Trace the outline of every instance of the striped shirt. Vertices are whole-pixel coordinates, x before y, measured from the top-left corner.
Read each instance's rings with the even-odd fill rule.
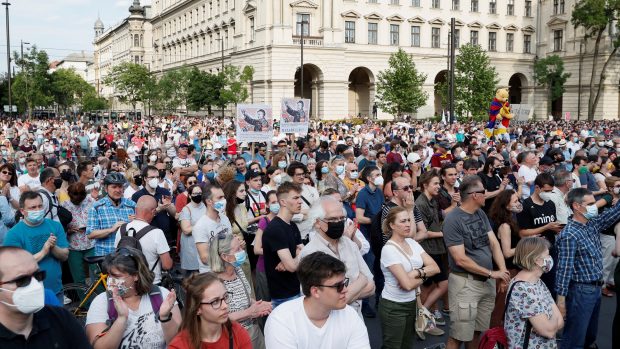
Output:
[[[98,201],[89,209],[86,234],[89,235],[96,230],[107,229],[112,227],[119,221],[130,222],[129,215],[135,215],[135,202],[122,198],[118,207],[114,206],[110,199],[106,196]],[[114,250],[115,234],[113,233],[103,238],[95,239],[95,255],[102,256],[112,253]]]
[[[599,235],[600,232],[605,230],[620,219],[620,205],[616,204],[613,208],[607,210],[595,218],[590,219],[585,225],[570,218],[568,223],[558,236],[556,243],[556,247],[558,252],[558,266],[556,278],[556,290],[558,295],[565,296],[567,295],[570,282],[588,283],[602,280],[603,276],[603,264],[602,247]]]

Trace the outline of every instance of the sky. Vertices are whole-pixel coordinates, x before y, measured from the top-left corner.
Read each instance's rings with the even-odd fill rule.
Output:
[[[99,15],[107,31],[110,26],[117,24],[129,15],[128,9],[134,0],[8,0],[11,4],[9,8],[10,37],[11,51],[20,51],[20,39],[47,52],[51,61],[60,60],[73,52],[88,51],[92,54],[93,48],[92,42],[94,37],[94,23]],[[0,6],[0,73],[4,74],[7,70],[6,57],[6,11],[4,6]],[[151,4],[151,0],[140,0],[141,5]],[[24,45],[25,51],[29,45]]]

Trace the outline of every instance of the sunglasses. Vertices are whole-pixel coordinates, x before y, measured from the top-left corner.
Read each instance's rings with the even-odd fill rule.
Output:
[[[347,287],[349,284],[349,278],[345,278],[344,280],[333,285],[318,285],[316,286],[323,287],[335,288],[338,293],[341,293],[345,287]]]
[[[475,191],[469,192],[466,194],[485,194],[486,192],[486,190],[479,190],[481,191]]]
[[[40,282],[44,280],[46,276],[46,271],[42,270],[37,270],[32,274],[28,275],[24,275],[9,281],[0,282],[0,286],[1,285],[12,283],[15,283],[18,288],[20,287],[24,287],[29,286],[33,277],[38,281],[40,281]]]
[[[411,185],[407,186],[405,186],[401,188],[397,188],[396,190],[402,190],[407,192],[413,190],[413,186]]]
[[[9,171],[1,171],[0,173],[6,175],[11,175],[11,172]]]
[[[192,185],[194,185],[198,183],[195,181],[188,181],[187,184],[191,186]]]

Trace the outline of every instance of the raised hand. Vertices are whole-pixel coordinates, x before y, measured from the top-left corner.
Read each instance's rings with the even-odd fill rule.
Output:
[[[173,288],[168,294],[162,303],[159,311],[159,315],[160,319],[164,319],[168,318],[171,313],[176,301],[176,292]]]

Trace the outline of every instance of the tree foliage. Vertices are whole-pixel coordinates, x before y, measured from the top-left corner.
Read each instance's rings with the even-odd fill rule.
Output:
[[[223,80],[224,86],[220,94],[221,99],[222,99],[220,104],[228,105],[229,104],[237,104],[246,101],[249,96],[246,84],[252,79],[254,71],[253,67],[246,66],[241,73],[238,67],[229,65],[224,68]]]
[[[192,69],[186,66],[181,68],[168,71],[161,77],[157,83],[157,87],[159,90],[159,103],[157,109],[168,112],[173,112],[179,109],[183,105],[187,105],[192,74]]]
[[[55,102],[59,105],[60,109],[66,112],[71,106],[83,104],[83,97],[88,94],[95,95],[95,88],[89,84],[72,69],[58,69],[51,74],[52,90]]]
[[[224,86],[223,76],[220,74],[213,74],[194,68],[191,72],[190,83],[188,91],[188,109],[197,111],[203,109],[207,109],[210,115],[213,106],[221,106],[220,99],[220,92]]]
[[[455,115],[463,117],[471,117],[475,119],[486,119],[489,105],[493,98],[499,81],[498,75],[487,54],[479,45],[466,44],[460,47],[455,62],[455,74],[454,105]],[[449,82],[442,82],[437,85],[436,88],[444,101],[447,101]]]
[[[551,109],[551,102],[561,97],[565,91],[564,85],[571,74],[564,72],[564,64],[562,59],[556,55],[553,55],[537,60],[534,66],[534,79],[537,84],[547,88],[549,101],[548,106],[548,113]]]
[[[150,95],[149,91],[152,87],[152,79],[149,71],[145,66],[131,62],[125,62],[113,67],[104,80],[105,84],[113,86],[120,101],[131,104],[135,110],[137,102],[144,102],[146,98]]]
[[[389,69],[379,72],[377,80],[377,92],[378,106],[384,110],[399,117],[406,113],[416,113],[421,106],[425,105],[428,97],[428,93],[422,90],[422,86],[427,77],[426,74],[419,73],[412,58],[403,50],[399,49],[396,53],[392,54],[389,59]]]
[[[605,42],[603,38],[609,25],[616,25],[615,31],[620,30],[620,22],[616,20],[620,17],[620,0],[581,0],[576,3],[571,15],[571,20],[575,28],[581,28],[585,31],[584,40],[587,44],[588,40],[594,39],[593,61],[589,86],[588,111],[588,120],[593,120],[606,76],[607,67],[611,61],[616,55],[620,46],[620,36],[611,37],[611,47],[605,55],[601,55],[601,44]],[[598,60],[604,56],[604,64],[600,73],[597,82],[596,75],[598,67]]]
[[[13,103],[19,106],[21,110],[28,110],[30,114],[35,107],[49,107],[54,101],[52,90],[52,78],[49,72],[49,59],[47,53],[38,49],[35,45],[29,51],[24,54],[23,58],[15,52],[13,60],[18,64],[20,71],[14,78],[12,83]]]

